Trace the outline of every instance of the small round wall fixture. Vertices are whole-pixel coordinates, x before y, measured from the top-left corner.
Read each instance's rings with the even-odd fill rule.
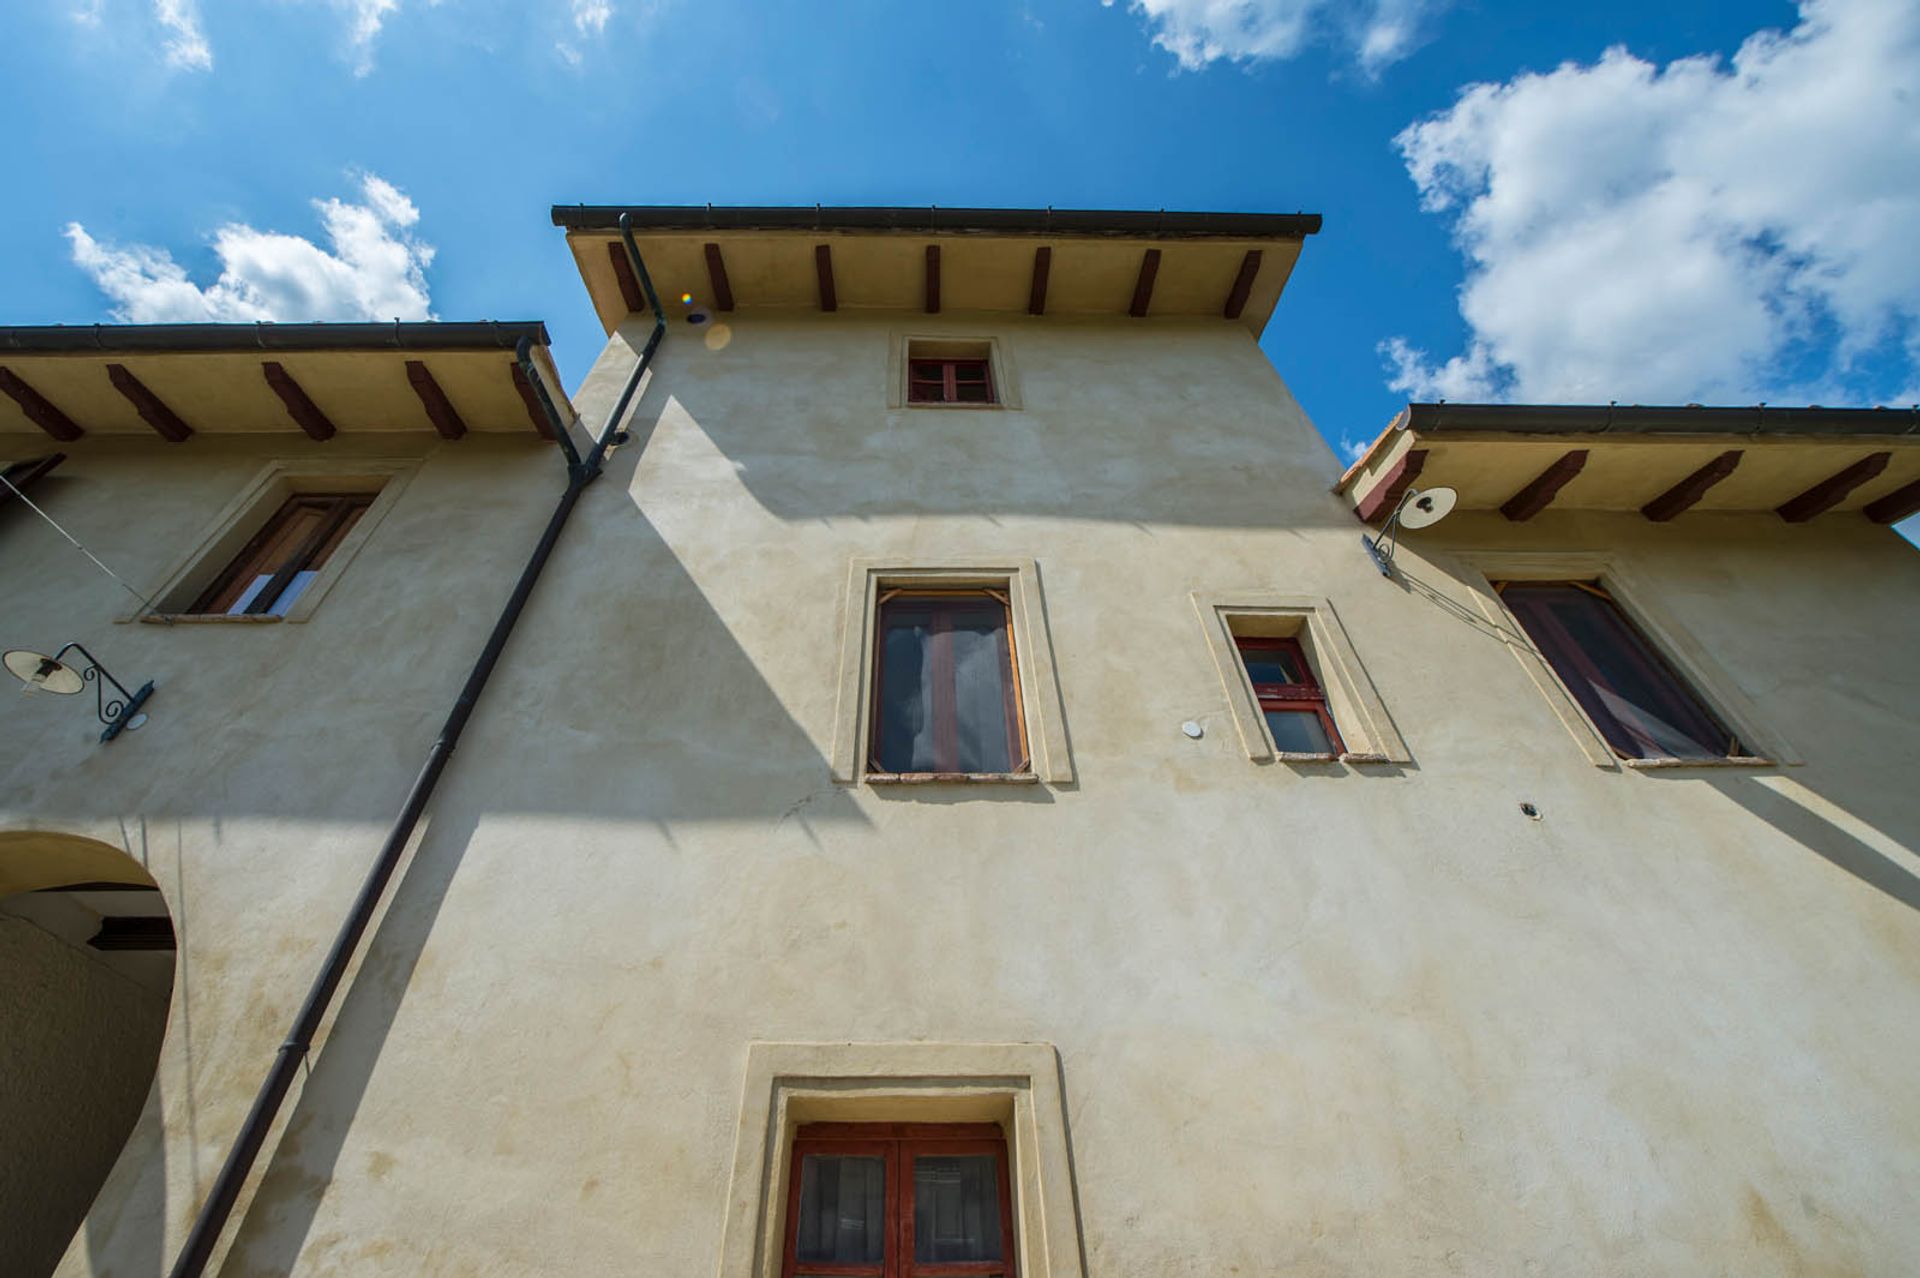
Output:
[[[131,693],[78,642],[65,645],[52,657],[27,649],[7,650],[0,659],[6,670],[24,683],[26,692],[43,691],[61,695],[75,695],[92,683],[96,692],[96,714],[103,727],[99,740],[106,744],[125,731],[138,730],[149,718],[140,709],[153,693],[154,685],[150,680]],[[85,665],[74,665],[61,660],[71,653],[78,653]]]
[[[1189,720],[1182,723],[1181,730],[1188,738],[1197,740],[1203,738],[1204,732],[1203,726],[1199,721]]]

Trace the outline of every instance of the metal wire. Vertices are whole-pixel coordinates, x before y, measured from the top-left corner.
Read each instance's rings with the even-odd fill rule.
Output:
[[[83,554],[98,568],[136,598],[146,611],[152,608],[152,597],[144,595],[118,575],[28,497],[4,475],[0,473],[0,482],[17,498],[37,514],[66,540]],[[169,619],[161,618],[171,624]]]

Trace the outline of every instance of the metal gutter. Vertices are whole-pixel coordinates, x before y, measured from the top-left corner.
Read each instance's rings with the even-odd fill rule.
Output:
[[[704,230],[769,230],[918,233],[1075,235],[1124,238],[1235,239],[1299,238],[1319,232],[1323,220],[1318,214],[1036,209],[998,209],[882,206],[860,207],[792,206],[638,206],[581,204],[552,206],[552,224],[570,230],[612,230],[626,217],[631,228],[642,232]]]
[[[1658,436],[1771,436],[1832,439],[1859,436],[1895,436],[1920,434],[1920,408],[1858,408],[1729,406],[1553,405],[1412,403],[1396,424],[1422,435],[1449,434],[1537,435],[1600,434]]]
[[[539,321],[413,322],[386,323],[269,323],[243,324],[61,325],[0,327],[0,351],[55,354],[105,352],[118,353],[375,350],[394,349],[424,351],[514,349],[523,339],[539,346],[551,345],[546,326]]]
[[[588,456],[569,464],[567,485],[513,589],[339,929],[285,1040],[280,1046],[170,1272],[171,1278],[198,1278],[203,1274],[281,1105],[327,1013],[336,992],[433,793],[581,494],[599,474],[608,448],[626,437],[620,425],[667,328],[645,267],[629,234],[626,241],[635,273],[644,284],[656,318],[654,330]]]

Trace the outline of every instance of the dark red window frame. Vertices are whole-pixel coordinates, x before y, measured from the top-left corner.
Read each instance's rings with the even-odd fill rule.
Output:
[[[1610,592],[1598,581],[1499,581],[1493,586],[1571,695],[1591,719],[1615,754],[1625,759],[1748,757],[1748,750],[1628,616]],[[1635,724],[1617,715],[1603,698],[1608,695],[1655,716],[1701,747],[1697,753],[1676,755]],[[1566,623],[1563,613],[1570,607],[1580,610],[1591,624],[1588,633],[1606,638],[1608,664],[1637,683],[1644,706],[1626,697]]]
[[[788,1170],[787,1202],[782,1278],[831,1275],[835,1278],[1018,1278],[1011,1200],[1010,1167],[1004,1131],[994,1123],[927,1124],[859,1123],[809,1123],[798,1127]],[[880,1157],[885,1165],[884,1257],[880,1265],[797,1260],[802,1162],[809,1155]],[[919,1262],[915,1261],[913,1160],[920,1156],[956,1156],[989,1154],[996,1159],[1002,1259],[964,1262]]]
[[[1300,642],[1292,638],[1253,636],[1235,636],[1235,643],[1244,663],[1248,653],[1277,653],[1286,655],[1300,675],[1299,680],[1284,682],[1252,682],[1262,716],[1268,711],[1311,712],[1317,716],[1332,747],[1331,753],[1336,756],[1346,753],[1344,743],[1328,706],[1325,693],[1317,682],[1313,669]]]
[[[993,404],[997,402],[990,361],[984,358],[920,358],[910,356],[908,362],[908,402],[913,403],[948,403]],[[961,398],[961,387],[980,389],[984,398]]]
[[[1019,655],[1014,641],[1010,598],[1007,590],[988,587],[946,589],[902,587],[882,590],[876,602],[876,635],[870,687],[871,711],[867,767],[869,776],[911,776],[932,779],[957,779],[972,776],[1025,775],[1033,767],[1027,744],[1019,676]],[[1004,713],[1008,739],[1009,769],[1004,773],[970,772],[959,767],[958,712],[950,692],[953,681],[951,652],[935,643],[929,654],[934,662],[936,763],[931,770],[903,773],[893,771],[882,763],[885,662],[885,633],[888,604],[898,601],[908,605],[939,600],[976,600],[991,599],[1001,608],[1006,664],[1003,674]]]
[[[374,501],[374,494],[353,494],[297,494],[289,498],[187,610],[192,614],[228,614],[255,577],[266,575],[270,578],[246,605],[240,615],[268,614],[302,571],[319,571]],[[288,534],[298,520],[308,521],[306,530],[296,537]]]

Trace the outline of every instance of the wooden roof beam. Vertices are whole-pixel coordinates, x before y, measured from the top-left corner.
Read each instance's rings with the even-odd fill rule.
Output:
[[[1660,522],[1669,521],[1698,503],[1710,489],[1731,475],[1743,456],[1743,451],[1735,449],[1722,453],[1643,506],[1640,511],[1649,521]]]
[[[1052,250],[1050,246],[1038,246],[1035,252],[1028,310],[1029,314],[1039,316],[1045,314]]]
[[[333,437],[336,432],[335,426],[316,405],[280,363],[266,360],[262,365],[263,374],[269,386],[281,400],[291,418],[314,441],[324,441]]]
[[[1574,449],[1566,453],[1550,465],[1537,477],[1501,506],[1501,511],[1510,521],[1523,522],[1532,518],[1547,508],[1565,485],[1582,471],[1588,459],[1589,451],[1585,449]]]
[[[461,439],[468,428],[422,360],[407,360],[405,366],[408,380],[434,427],[441,437],[450,440]]]
[[[71,442],[80,438],[84,433],[83,429],[10,369],[0,366],[0,390],[16,401],[25,416],[54,439],[63,442]]]
[[[1356,507],[1356,512],[1363,522],[1371,524],[1390,515],[1424,467],[1429,452],[1423,449],[1410,449],[1383,474],[1380,479]]]
[[[837,295],[834,278],[830,244],[820,244],[815,247],[815,261],[818,284],[819,305],[822,312],[830,313],[837,311]]]
[[[1262,250],[1254,249],[1246,252],[1223,308],[1223,317],[1229,320],[1239,319],[1249,298],[1262,261]]]
[[[1805,522],[1837,505],[1856,488],[1879,475],[1891,461],[1892,452],[1882,451],[1868,455],[1776,508],[1781,518],[1790,523]]]
[[[711,288],[717,309],[723,312],[732,312],[734,308],[734,299],[719,243],[708,242],[704,246],[704,254]]]
[[[607,243],[608,255],[624,302],[629,312],[644,312],[647,308],[645,299],[621,241],[615,240]]]
[[[1920,480],[1916,480],[1866,505],[1863,509],[1865,516],[1876,523],[1891,524],[1920,512]]]
[[[924,306],[927,314],[938,314],[941,308],[940,275],[940,249],[938,245],[927,245],[925,252],[925,279]]]
[[[1161,249],[1149,249],[1144,252],[1129,312],[1132,317],[1143,318],[1147,315],[1155,280],[1161,259]]]
[[[508,366],[512,382],[521,399],[534,430],[543,438],[549,440],[556,439],[554,427],[541,401],[535,388],[518,362],[513,360]]]
[[[122,364],[111,363],[106,366],[112,386],[133,404],[139,414],[157,433],[170,442],[183,442],[193,434],[192,429],[151,390]]]

